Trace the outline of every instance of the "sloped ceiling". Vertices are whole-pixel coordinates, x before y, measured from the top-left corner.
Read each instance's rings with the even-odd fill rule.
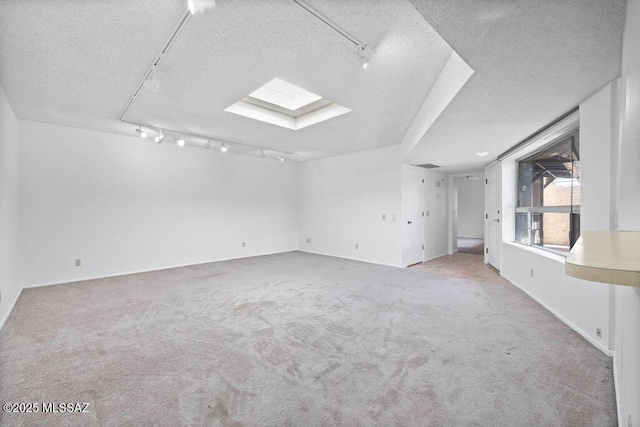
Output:
[[[301,161],[399,144],[453,50],[476,71],[405,159],[414,164],[433,163],[442,165],[445,172],[479,170],[493,158],[576,105],[620,73],[622,27],[625,8],[623,1],[569,0],[512,1],[468,0],[307,0],[309,4],[365,43],[375,44],[377,51],[365,73],[358,69],[352,44],[289,0],[218,0],[215,11],[190,18],[155,73],[161,80],[160,89],[154,93],[143,90],[123,118],[128,121],[293,153],[288,160]],[[117,119],[163,45],[186,11],[186,0],[0,0],[0,81],[18,118],[134,136],[133,127]],[[225,108],[277,77],[352,109],[348,114],[296,131],[282,128],[224,112]],[[238,145],[231,150],[256,155],[255,150]],[[490,157],[476,158],[478,151],[490,151]],[[203,140],[187,140],[188,145],[203,145]]]
[[[376,46],[376,52],[366,73],[359,69],[353,44],[290,0],[240,1],[218,0],[216,10],[190,17],[155,73],[162,81],[157,92],[142,90],[123,118],[127,121],[292,153],[289,160],[300,161],[398,144],[452,51],[446,43],[407,1],[382,0],[373,2],[313,0],[306,2],[362,41]],[[164,0],[74,1],[0,0],[0,81],[19,118],[132,135],[134,127],[116,121],[147,70],[186,11],[186,1]],[[290,130],[225,112],[226,108],[276,77],[303,88],[351,109],[351,113],[299,130]],[[246,151],[246,147],[230,145],[231,151]],[[187,139],[187,144],[202,145],[205,141]]]
[[[620,74],[622,37],[626,4],[621,1],[566,1],[548,0],[540,1],[410,0],[421,14],[475,71],[473,75],[425,134],[407,158],[412,163],[435,163],[443,166],[442,170],[450,172],[477,170],[506,150],[578,105],[583,100]],[[491,155],[479,159],[474,153],[486,151]]]

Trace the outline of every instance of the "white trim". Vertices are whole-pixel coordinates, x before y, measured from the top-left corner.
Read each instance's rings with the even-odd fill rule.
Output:
[[[379,262],[358,258],[343,256],[332,254],[321,252],[302,249],[298,249],[298,251],[313,254],[332,257],[350,260],[362,262],[372,264],[385,266],[397,268],[406,268],[406,266]]]
[[[526,294],[554,315],[564,323],[579,334],[589,342],[609,357],[613,357],[613,351],[609,349],[594,339],[570,321],[560,313],[552,308],[533,294],[528,291],[513,280],[506,276],[501,271],[500,275]]]
[[[616,360],[615,352],[614,350],[613,361],[613,372],[614,388],[616,400],[617,411],[618,425],[621,426],[623,425],[622,422],[621,397],[619,387],[620,387],[618,377],[618,370]]]
[[[557,262],[565,265],[566,256],[562,255],[558,253],[533,246],[527,245],[512,241],[503,241],[502,243],[546,258]]]
[[[446,256],[450,256],[449,255],[448,253],[442,253],[442,254],[434,256],[424,260],[423,262],[426,262]]]
[[[271,252],[246,256],[234,257],[191,263],[174,265],[155,268],[131,271],[105,275],[91,276],[69,280],[41,283],[31,284],[23,286],[23,289],[73,283],[115,277],[151,272],[197,265],[226,261],[279,254],[298,251],[298,249],[292,249],[276,252]]]
[[[0,322],[0,329],[1,331],[3,327],[8,318],[12,311],[21,294],[21,293],[24,288],[21,288],[13,301],[10,305],[5,315]]]

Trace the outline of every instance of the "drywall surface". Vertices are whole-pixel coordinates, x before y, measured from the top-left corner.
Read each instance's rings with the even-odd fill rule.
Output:
[[[561,255],[549,254],[539,249],[529,248],[512,242],[514,237],[515,186],[517,170],[516,159],[527,155],[526,150],[532,151],[571,128],[576,119],[571,116],[550,129],[526,149],[516,153],[502,161],[503,197],[503,240],[501,258],[501,274],[559,316],[566,322],[605,352],[611,352],[610,326],[613,316],[611,285],[585,281],[567,276],[564,270],[564,259]],[[615,105],[612,101],[614,85],[610,84],[583,102],[579,113],[581,142],[580,153],[583,170],[581,191],[588,194],[586,202],[581,203],[581,213],[587,217],[587,224],[594,229],[606,230],[609,226],[610,213],[607,209],[611,199],[610,175],[599,175],[601,179],[607,181],[606,185],[597,184],[592,177],[584,178],[586,172],[598,174],[600,170],[611,171],[610,156],[600,156],[600,143],[610,147],[615,134],[612,130],[611,119]],[[596,333],[599,327],[601,336]]]
[[[474,181],[468,179],[464,178],[457,178],[458,196],[457,233],[457,237],[478,238],[484,238],[484,219],[485,215],[484,208],[485,206],[484,201],[485,189],[484,178]]]
[[[404,161],[435,121],[472,75],[474,71],[454,50],[434,84],[403,138],[401,142],[401,157]]]
[[[297,250],[297,165],[272,160],[192,147],[181,148],[171,143],[157,144],[151,140],[20,120],[20,173],[23,247],[22,256],[24,286],[52,283],[218,260]],[[75,267],[75,259],[81,259],[81,267]]]
[[[379,149],[300,163],[298,167],[298,177],[299,249],[305,251],[395,266],[402,266],[402,180],[400,156],[400,147],[396,145]]]
[[[609,353],[609,289],[611,285],[580,280],[566,275],[563,257],[559,255],[550,255],[542,254],[534,249],[529,249],[516,243],[504,242],[501,249],[502,253],[501,275],[535,299],[571,326],[604,352]],[[601,336],[597,337],[597,328],[601,329]]]
[[[448,177],[443,173],[425,169],[424,173],[425,179],[425,216],[424,220],[425,238],[424,240],[425,244],[424,259],[429,260],[448,254],[448,216],[447,183]]]
[[[20,227],[18,137],[18,121],[6,97],[4,90],[0,86],[0,298],[0,328],[22,289],[19,265],[19,231]]]
[[[620,150],[620,181],[618,215],[618,228],[629,230],[640,230],[640,153],[640,0],[630,0],[627,4],[627,12],[623,48],[623,58],[621,84],[620,114],[622,134]],[[640,426],[640,288],[615,286],[615,355],[614,372],[618,392],[619,422],[621,426]]]
[[[580,157],[581,167],[580,174],[581,192],[580,196],[581,212],[581,231],[605,231],[613,228],[613,208],[615,188],[615,180],[612,174],[612,153],[615,143],[618,124],[614,122],[617,105],[617,82],[612,82],[580,104]]]

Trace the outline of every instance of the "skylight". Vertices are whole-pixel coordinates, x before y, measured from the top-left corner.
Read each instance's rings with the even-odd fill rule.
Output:
[[[298,109],[322,98],[316,94],[276,78],[250,94],[249,96],[287,109],[293,111]]]
[[[225,111],[290,129],[297,130],[341,115],[350,112],[350,109],[325,99],[318,95],[279,79],[275,78],[239,101],[228,107]]]

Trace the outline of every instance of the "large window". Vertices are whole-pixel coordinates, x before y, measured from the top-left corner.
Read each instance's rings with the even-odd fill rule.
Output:
[[[564,254],[568,253],[580,234],[580,177],[579,132],[576,130],[559,138],[555,142],[532,155],[518,161],[518,179],[517,204],[515,217],[516,229],[516,241],[526,245],[536,246]]]

